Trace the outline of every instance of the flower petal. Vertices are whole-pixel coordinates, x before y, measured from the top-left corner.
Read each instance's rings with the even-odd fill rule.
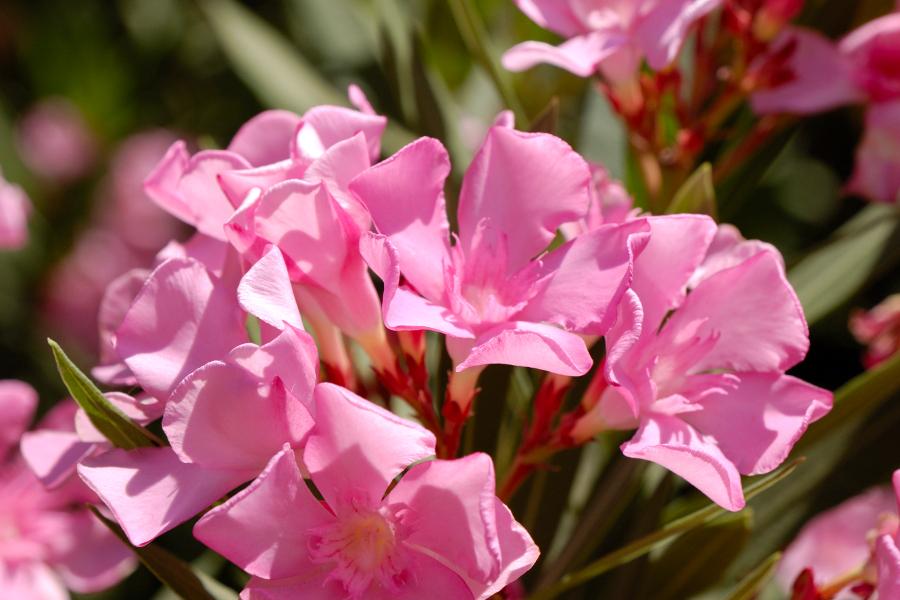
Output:
[[[466,356],[453,356],[457,372],[476,366],[495,364],[506,364],[538,369],[567,376],[581,376],[591,369],[593,362],[582,338],[576,334],[564,330],[552,325],[522,321],[503,324],[488,330],[477,338],[474,345]]]
[[[286,446],[273,457],[261,474],[246,488],[221,505],[214,508],[201,518],[193,529],[196,538],[252,575],[273,579],[302,575],[318,568],[310,563],[307,546],[308,531],[335,518],[314,497],[308,488],[298,467],[294,451]]]
[[[563,69],[579,77],[589,77],[595,73],[599,64],[614,54],[622,47],[624,40],[621,35],[610,35],[604,32],[593,32],[572,37],[558,46],[554,46],[543,42],[529,41],[520,43],[505,52],[502,57],[502,63],[505,68],[513,72],[523,71],[539,64],[549,64]]]
[[[631,440],[623,444],[621,448],[625,456],[654,462],[677,474],[696,487],[714,502],[731,511],[741,510],[745,504],[740,476],[734,465],[726,458],[715,444],[682,420],[668,415],[653,414],[644,418],[639,429]]]
[[[0,380],[0,457],[2,457],[17,444],[22,434],[30,426],[38,401],[37,393],[29,384],[16,380]]]
[[[525,133],[503,127],[493,127],[464,177],[458,212],[461,245],[467,256],[475,252],[476,233],[482,230],[484,248],[505,248],[508,259],[507,273],[515,273],[546,248],[561,224],[579,219],[586,214],[590,203],[591,174],[587,163],[565,142],[551,134]]]
[[[233,137],[227,149],[243,157],[253,166],[266,165],[280,161],[288,158],[294,135],[301,122],[301,118],[293,112],[282,110],[269,110],[261,113],[246,122]]]
[[[272,246],[261,259],[254,264],[243,277],[237,289],[238,302],[243,309],[280,331],[287,324],[302,331],[303,324],[293,291],[284,258],[277,246]]]
[[[216,470],[181,462],[171,448],[144,448],[131,451],[115,450],[84,460],[78,467],[79,475],[110,509],[132,543],[137,546],[145,545],[163,533],[190,519],[237,486],[253,477],[252,473],[229,470]]]

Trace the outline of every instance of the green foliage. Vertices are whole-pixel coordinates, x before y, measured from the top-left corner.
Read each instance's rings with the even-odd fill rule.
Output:
[[[666,214],[685,213],[693,213],[704,214],[717,218],[717,207],[712,168],[709,163],[704,163],[685,181],[675,194],[666,210]]]
[[[106,399],[96,386],[69,358],[55,341],[48,339],[59,374],[65,386],[74,400],[85,412],[93,424],[115,447],[130,450],[141,447],[147,447],[162,443],[152,433],[132,421]]]

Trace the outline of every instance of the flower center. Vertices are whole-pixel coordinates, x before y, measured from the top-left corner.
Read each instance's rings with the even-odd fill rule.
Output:
[[[332,568],[330,579],[338,580],[353,598],[362,597],[373,583],[389,589],[394,589],[402,573],[402,566],[398,560],[398,522],[387,508],[376,510],[355,510],[338,516],[336,521],[310,531],[309,544],[310,557],[314,563],[329,564]]]

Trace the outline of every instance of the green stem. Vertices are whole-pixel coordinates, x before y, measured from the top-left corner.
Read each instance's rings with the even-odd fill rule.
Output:
[[[472,0],[449,0],[449,5],[461,36],[470,52],[475,55],[493,82],[504,104],[513,112],[520,127],[527,127],[528,119],[523,107],[515,93],[509,81],[504,75],[488,46],[486,29],[471,1]]]

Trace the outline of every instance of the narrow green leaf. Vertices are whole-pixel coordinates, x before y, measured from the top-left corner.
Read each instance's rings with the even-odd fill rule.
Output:
[[[236,73],[265,105],[301,112],[320,104],[347,105],[346,97],[320,75],[284,35],[249,9],[232,0],[201,0],[200,4],[222,51]],[[395,151],[413,139],[412,135],[394,123],[390,123],[383,139],[386,150]]]
[[[193,600],[237,600],[238,596],[235,592],[206,575],[200,576],[192,570],[188,564],[166,550],[153,544],[137,547],[131,545],[121,528],[114,522],[104,517],[93,505],[91,509],[97,518],[125,544],[130,547],[140,561],[159,581],[168,586],[182,598]]]
[[[768,582],[774,574],[781,558],[781,552],[776,552],[765,560],[742,579],[734,590],[727,596],[726,600],[753,600]]]
[[[809,322],[814,323],[849,301],[864,285],[878,268],[887,268],[884,255],[890,248],[890,242],[898,230],[900,214],[895,207],[886,205],[871,205],[842,227],[827,244],[810,254],[790,269],[788,276],[800,299]]]
[[[727,514],[676,539],[653,561],[649,575],[648,589],[653,590],[653,600],[678,600],[692,597],[718,583],[730,565],[737,557],[749,539],[753,520],[752,509],[737,513]]]
[[[710,163],[704,163],[685,181],[675,194],[666,210],[666,214],[685,213],[705,214],[717,219],[717,207],[716,196],[713,181],[713,172]]]
[[[671,522],[660,529],[633,542],[593,562],[579,571],[565,575],[555,584],[537,591],[531,596],[531,600],[548,600],[557,597],[562,593],[646,554],[678,536],[699,527],[728,512],[715,504],[711,503],[692,513]],[[804,459],[796,459],[777,471],[757,479],[745,488],[745,496],[748,500],[776,484],[792,473]]]
[[[132,421],[106,399],[96,386],[69,358],[55,341],[48,339],[61,379],[74,400],[84,410],[94,426],[116,447],[128,450],[163,444],[153,434]]]
[[[532,121],[529,130],[533,132],[541,132],[556,135],[558,131],[560,108],[559,97],[553,96],[550,101],[545,107]]]

